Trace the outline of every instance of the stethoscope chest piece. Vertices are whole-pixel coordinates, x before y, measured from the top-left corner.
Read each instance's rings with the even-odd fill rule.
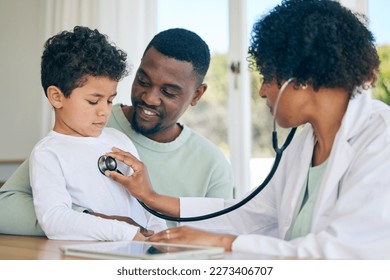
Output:
[[[98,167],[101,173],[102,173],[104,176],[106,171],[118,171],[117,168],[117,163],[115,159],[109,156],[107,156],[103,155],[99,157],[98,162]]]

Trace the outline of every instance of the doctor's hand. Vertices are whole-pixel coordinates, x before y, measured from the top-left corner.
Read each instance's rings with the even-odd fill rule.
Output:
[[[160,232],[154,235],[147,240],[151,242],[173,243],[180,244],[199,245],[212,246],[223,247],[227,252],[231,251],[233,242],[237,236],[225,234],[218,234],[196,229],[191,227],[185,226],[174,228],[170,228],[166,230]]]
[[[156,194],[153,189],[150,181],[146,166],[139,160],[136,157],[129,153],[114,147],[111,152],[107,153],[106,156],[109,156],[117,160],[122,162],[134,170],[133,174],[130,176],[125,176],[116,172],[105,171],[105,174],[125,187],[128,192],[133,196],[143,202],[148,198],[155,196]]]
[[[154,191],[150,181],[146,166],[139,160],[136,157],[129,153],[114,147],[111,152],[107,153],[106,156],[109,156],[117,160],[122,162],[134,170],[133,174],[130,176],[125,176],[116,172],[112,172],[106,171],[104,175],[108,176],[125,187],[128,192],[136,198],[144,203],[151,208],[157,211],[171,216],[178,217],[180,212],[180,202],[178,198],[158,194]]]

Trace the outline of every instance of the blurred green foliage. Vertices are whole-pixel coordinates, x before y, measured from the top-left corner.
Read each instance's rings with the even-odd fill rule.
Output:
[[[216,54],[212,56],[209,70],[204,82],[209,86],[199,102],[195,107],[190,107],[182,117],[180,121],[187,125],[219,146],[224,153],[228,156],[229,152],[227,130],[228,119],[227,110],[228,93],[227,92],[227,55]]]
[[[381,63],[380,66],[380,72],[376,85],[377,86],[373,88],[373,97],[383,101],[384,102],[390,105],[390,45],[385,45],[377,48]]]

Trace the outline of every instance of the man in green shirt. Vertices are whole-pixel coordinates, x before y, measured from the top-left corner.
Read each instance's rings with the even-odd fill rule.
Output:
[[[231,198],[233,193],[233,180],[230,166],[224,156],[215,145],[186,126],[178,123],[178,120],[190,105],[195,106],[208,87],[203,81],[209,67],[210,57],[208,46],[196,33],[183,29],[169,29],[158,34],[151,40],[144,53],[133,83],[131,96],[132,106],[118,104],[113,107],[112,114],[107,126],[116,128],[129,136],[134,143],[139,153],[141,159],[147,167],[153,184],[157,192],[172,196],[182,197],[186,196]],[[29,178],[28,162],[26,160],[15,172],[0,189],[0,233],[26,235],[45,235],[36,220]],[[83,211],[84,207],[74,205],[74,208]]]

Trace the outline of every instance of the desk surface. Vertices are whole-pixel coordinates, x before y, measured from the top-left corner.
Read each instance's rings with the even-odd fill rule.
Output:
[[[50,240],[45,237],[26,236],[6,235],[0,235],[0,260],[49,260],[72,259],[83,259],[81,258],[76,258],[62,255],[60,247],[67,244],[86,243],[89,242],[73,241],[64,241]]]
[[[0,260],[64,260],[85,259],[80,257],[74,257],[66,256],[61,253],[60,247],[64,245],[87,243],[92,243],[87,241],[68,241],[50,240],[45,237],[26,236],[8,235],[4,235],[0,234]],[[264,256],[239,253],[225,253],[223,260],[224,259],[270,259]]]

